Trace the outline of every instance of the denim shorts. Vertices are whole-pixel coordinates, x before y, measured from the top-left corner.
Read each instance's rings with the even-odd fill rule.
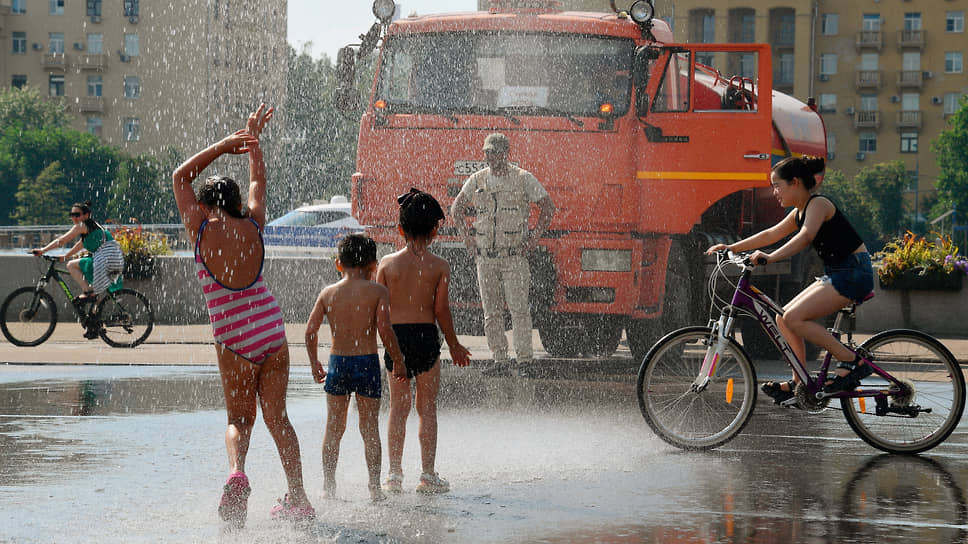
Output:
[[[873,272],[870,255],[866,252],[858,252],[850,255],[838,264],[824,266],[825,275],[819,280],[825,283],[830,283],[838,293],[856,302],[862,302],[867,295],[873,291],[874,287]]]

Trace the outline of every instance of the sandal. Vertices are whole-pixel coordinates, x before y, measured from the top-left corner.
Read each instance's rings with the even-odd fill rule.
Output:
[[[852,390],[859,386],[862,379],[870,376],[873,372],[873,368],[868,364],[861,362],[859,355],[854,362],[840,362],[837,368],[848,370],[848,374],[844,376],[836,376],[826,382],[823,391],[826,393],[834,393]]]
[[[234,472],[228,479],[223,488],[223,493],[218,508],[219,514],[222,520],[231,523],[238,528],[242,528],[245,524],[247,513],[247,500],[251,492],[247,476],[241,472]]]
[[[294,506],[290,501],[287,493],[284,499],[280,499],[278,504],[270,510],[270,518],[276,520],[284,520],[294,522],[307,522],[315,520],[316,516],[316,512],[312,506],[308,504],[301,507]]]
[[[793,391],[796,383],[792,380],[784,382],[769,382],[765,383],[761,386],[761,390],[768,396],[773,399],[774,404],[778,405],[781,403],[794,397],[795,393]],[[783,390],[782,387],[784,384],[788,386],[788,390]]]

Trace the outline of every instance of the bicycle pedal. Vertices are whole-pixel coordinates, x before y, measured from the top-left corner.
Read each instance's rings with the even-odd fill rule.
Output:
[[[780,407],[791,408],[799,408],[798,399],[794,396],[779,403]]]

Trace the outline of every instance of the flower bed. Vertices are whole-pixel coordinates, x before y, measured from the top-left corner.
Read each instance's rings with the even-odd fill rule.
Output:
[[[124,278],[133,280],[150,279],[154,274],[154,257],[160,255],[171,255],[172,251],[164,234],[145,231],[135,218],[130,219],[135,223],[136,227],[120,226],[112,234],[121,247],[124,254],[125,262]]]
[[[968,273],[968,259],[959,254],[959,250],[948,237],[933,232],[938,241],[932,241],[908,231],[904,236],[887,244],[884,250],[875,254],[875,263],[880,287],[884,289],[907,290],[931,290],[956,291],[961,289],[963,277]]]

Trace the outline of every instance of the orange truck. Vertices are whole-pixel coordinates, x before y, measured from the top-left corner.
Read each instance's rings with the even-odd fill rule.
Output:
[[[359,128],[356,172],[351,183],[352,213],[385,250],[401,243],[396,227],[398,212],[395,196],[415,187],[435,195],[447,208],[469,175],[485,166],[481,149],[485,135],[499,130],[511,139],[510,161],[533,173],[548,191],[558,211],[530,261],[532,273],[531,308],[543,347],[553,356],[606,355],[616,350],[624,331],[634,356],[641,357],[660,334],[686,324],[705,323],[708,313],[703,250],[713,243],[733,241],[776,222],[784,214],[769,189],[770,165],[785,156],[826,155],[825,128],[816,108],[774,90],[769,44],[678,44],[665,21],[652,18],[652,3],[639,0],[629,8],[611,13],[563,12],[553,0],[496,1],[489,11],[413,16],[392,21],[393,1],[375,0],[373,10],[378,20],[359,43],[342,48],[337,59],[337,104],[347,106],[362,96],[354,89],[357,65],[379,47],[375,75]],[[441,228],[436,250],[452,264],[451,302],[459,328],[466,334],[481,330],[481,313],[475,268],[452,221]],[[796,292],[813,272],[810,258],[799,258],[762,271],[758,284],[769,285],[782,300]]]

